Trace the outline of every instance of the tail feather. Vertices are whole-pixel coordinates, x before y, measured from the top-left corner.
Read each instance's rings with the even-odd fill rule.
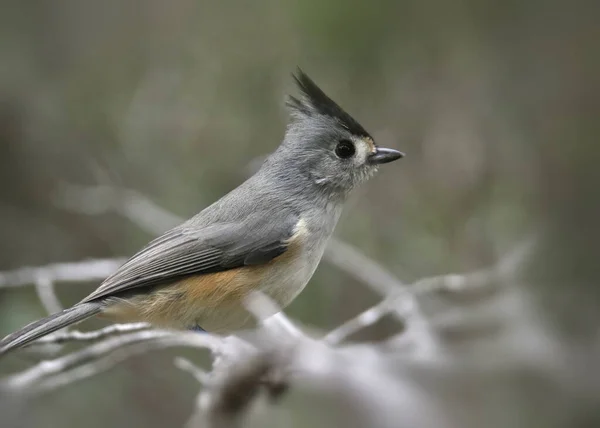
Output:
[[[29,324],[18,331],[7,336],[0,341],[0,355],[4,354],[14,349],[22,347],[37,339],[67,326],[78,323],[102,311],[103,304],[98,302],[88,302],[79,304]]]

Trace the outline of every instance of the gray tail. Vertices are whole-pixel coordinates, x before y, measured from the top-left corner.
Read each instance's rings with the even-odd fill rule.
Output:
[[[88,302],[86,303],[78,304],[72,307],[51,315],[45,318],[29,324],[18,331],[7,336],[0,341],[0,355],[4,354],[14,349],[22,347],[37,339],[69,325],[76,324],[102,311],[103,304],[98,302]]]

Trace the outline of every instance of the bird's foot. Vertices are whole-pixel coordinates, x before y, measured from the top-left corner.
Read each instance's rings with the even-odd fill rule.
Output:
[[[203,333],[207,332],[204,329],[198,325],[196,325],[190,328],[190,330],[194,332]]]

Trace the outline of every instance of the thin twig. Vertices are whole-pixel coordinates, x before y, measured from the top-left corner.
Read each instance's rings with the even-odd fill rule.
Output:
[[[240,428],[249,408],[264,385],[270,370],[274,369],[275,362],[271,355],[260,352],[251,351],[238,353],[235,358],[225,361],[214,367],[210,383],[199,393],[194,410],[185,427],[194,428],[198,427],[217,428]]]
[[[430,294],[434,292],[444,291],[453,293],[471,291],[495,285],[501,281],[505,281],[519,269],[533,249],[534,239],[530,238],[517,245],[495,265],[489,268],[464,274],[450,274],[424,278],[406,286],[416,297]],[[391,296],[334,329],[324,336],[323,340],[330,345],[335,345],[340,343],[348,337],[369,326],[374,324],[391,311],[401,306],[399,300],[403,296]]]
[[[342,241],[338,239],[331,238],[324,254],[325,259],[334,265],[367,285],[383,297],[396,292],[405,285],[399,279],[380,264],[367,256],[351,244]]]
[[[123,258],[113,258],[109,259],[98,259],[67,263],[59,263],[51,264],[39,267],[25,267],[10,271],[0,272],[0,288],[11,288],[34,284],[41,278],[46,278],[52,282],[73,283],[102,280],[114,272],[126,260]]]
[[[215,349],[219,347],[221,339],[213,335],[159,330],[144,330],[106,339],[80,350],[52,360],[45,360],[22,372],[9,377],[0,383],[0,388],[19,390],[31,388],[37,391],[45,391],[49,389],[49,384],[55,387],[76,381],[97,373],[91,366],[99,363],[103,370],[113,366],[124,359],[150,348],[160,348],[178,346]],[[112,354],[118,349],[125,348],[136,343],[145,343],[139,348],[133,348],[116,357]],[[61,378],[55,378],[45,385],[43,381],[55,375]]]
[[[390,312],[401,322],[406,324],[406,328],[417,330],[418,334],[422,339],[419,350],[422,355],[431,357],[439,345],[437,339],[421,309],[411,289],[404,284],[380,264],[368,257],[351,245],[342,241],[333,239],[329,243],[325,253],[325,258],[330,262],[360,280],[385,298],[393,298],[400,304],[391,306]]]
[[[290,337],[301,337],[303,334],[272,300],[263,293],[259,292],[253,292],[248,297],[245,303],[248,310],[252,313],[255,318],[268,328],[274,329]]]
[[[486,288],[510,281],[523,266],[535,249],[536,241],[535,235],[524,239],[516,245],[501,258],[494,266],[465,274],[448,274],[424,278],[413,283],[409,288],[413,291],[415,295],[423,295],[443,291],[452,293],[476,290]]]
[[[50,314],[58,312],[63,309],[61,304],[55,292],[54,287],[54,283],[52,279],[47,276],[39,276],[35,281],[35,288],[39,299],[47,313]]]
[[[71,331],[61,331],[41,338],[35,341],[31,346],[50,344],[60,344],[73,341],[80,342],[87,342],[94,341],[118,334],[129,333],[138,331],[151,329],[151,325],[147,323],[128,323],[126,324],[113,324],[101,329],[87,332],[83,332],[75,330]]]
[[[104,185],[92,186],[82,186],[64,183],[58,190],[55,197],[55,201],[57,205],[70,211],[95,215],[114,212],[128,219],[142,229],[154,235],[158,235],[182,222],[182,218],[164,209],[137,191]]]
[[[208,383],[209,376],[207,372],[197,366],[187,359],[182,357],[176,357],[174,360],[174,365],[181,370],[190,373],[200,384],[204,385]]]
[[[337,345],[341,343],[350,336],[365,328],[375,324],[382,318],[392,310],[395,299],[387,298],[379,303],[364,311],[355,317],[347,321],[328,333],[323,337],[323,341],[331,346]]]

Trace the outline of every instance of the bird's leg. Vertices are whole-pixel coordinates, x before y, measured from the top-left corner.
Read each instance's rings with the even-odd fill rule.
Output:
[[[189,329],[192,331],[200,333],[204,333],[206,332],[203,328],[196,324],[192,327]]]

